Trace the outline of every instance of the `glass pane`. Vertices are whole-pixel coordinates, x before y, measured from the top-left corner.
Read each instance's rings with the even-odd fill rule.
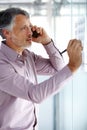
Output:
[[[76,38],[81,40],[84,48],[83,53],[83,62],[81,67],[80,68],[73,77],[71,81],[65,85],[63,90],[57,95],[55,96],[54,100],[56,108],[56,113],[54,117],[55,121],[55,130],[87,130],[87,115],[86,117],[87,111],[86,113],[87,105],[86,101],[87,95],[87,54],[87,42],[86,38],[87,32],[87,1],[75,0],[77,1],[69,0],[68,1],[69,3],[63,5],[60,11],[60,16],[54,16],[55,24],[56,22],[55,29],[56,34],[55,34],[57,46],[61,51],[65,49],[67,47],[68,41],[72,38]],[[67,53],[66,52],[63,56],[65,60],[65,61],[67,65],[68,59]]]
[[[86,100],[87,96],[87,41],[86,37],[87,33],[87,0],[36,0],[7,0],[0,0],[0,10],[1,10],[8,7],[20,7],[27,10],[31,15],[31,19],[33,23],[39,25],[39,26],[43,26],[54,40],[57,47],[61,52],[65,49],[67,48],[68,43],[71,38],[77,38],[82,40],[83,45],[84,49],[83,54],[83,63],[81,67],[77,72],[72,78],[57,95],[48,99],[43,103],[40,105],[38,125],[40,122],[39,129],[40,130],[87,130],[87,104]],[[32,45],[31,50],[38,54],[40,54],[43,56],[47,57],[47,55],[44,49],[39,45]],[[69,59],[68,58],[66,51],[63,55],[64,60],[67,65]],[[38,81],[41,82],[49,77],[39,77]],[[0,39],[1,41],[1,36]]]

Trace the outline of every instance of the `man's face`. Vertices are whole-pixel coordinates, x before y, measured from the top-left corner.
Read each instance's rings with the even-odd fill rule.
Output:
[[[10,34],[10,38],[12,43],[13,44],[18,47],[20,48],[24,48],[31,45],[32,41],[32,37],[31,24],[29,18],[26,17],[26,16],[19,14],[21,15],[17,15],[14,20],[14,24],[12,30]]]

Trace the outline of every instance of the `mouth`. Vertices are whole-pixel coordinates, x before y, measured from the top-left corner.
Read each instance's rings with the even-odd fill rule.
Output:
[[[25,41],[31,42],[32,40],[32,38],[29,38]]]

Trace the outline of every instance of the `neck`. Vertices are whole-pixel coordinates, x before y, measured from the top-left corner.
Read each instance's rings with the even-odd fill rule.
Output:
[[[22,55],[22,53],[24,49],[24,48],[17,46],[16,47],[14,43],[10,43],[6,41],[6,45],[14,50],[19,54]]]

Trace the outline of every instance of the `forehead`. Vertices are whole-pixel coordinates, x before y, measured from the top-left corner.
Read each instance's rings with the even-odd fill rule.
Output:
[[[18,15],[16,15],[14,19],[14,23],[18,25],[25,24],[30,24],[30,18],[27,17],[27,16],[20,14]]]

